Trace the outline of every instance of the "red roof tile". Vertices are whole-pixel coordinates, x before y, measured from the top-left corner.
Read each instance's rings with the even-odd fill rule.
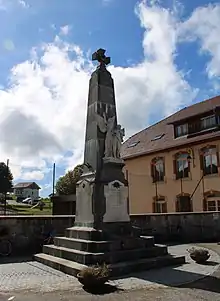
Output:
[[[197,142],[212,139],[217,139],[217,137],[220,137],[220,132],[211,132],[191,138],[183,137],[174,139],[174,131],[172,123],[192,117],[210,111],[216,107],[220,106],[220,95],[211,99],[200,102],[193,105],[185,108],[177,112],[165,119],[143,130],[129,138],[127,141],[125,141],[122,147],[122,158],[126,159],[147,154],[156,152],[161,151],[166,149],[177,148],[183,145],[188,145]],[[161,135],[164,134],[161,138],[157,140],[153,140],[157,136]],[[134,146],[131,146],[136,143],[138,143]]]
[[[25,188],[40,189],[40,187],[34,182],[19,182],[21,183],[16,183],[18,184],[14,185],[13,189],[14,188],[18,189]]]

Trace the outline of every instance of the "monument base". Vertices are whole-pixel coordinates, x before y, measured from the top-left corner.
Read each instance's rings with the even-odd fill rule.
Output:
[[[128,211],[128,189],[127,182],[122,171],[124,164],[123,160],[111,158],[103,158],[103,167],[97,181],[95,172],[89,171],[85,172],[78,183],[77,192],[77,200],[75,226],[66,229],[65,237],[54,237],[54,245],[47,245],[43,246],[43,253],[35,255],[35,259],[45,264],[69,274],[76,276],[79,271],[87,266],[106,263],[111,268],[111,276],[117,276],[136,271],[165,266],[168,265],[176,265],[185,263],[185,256],[174,257],[168,254],[168,250],[166,246],[160,245],[155,245],[153,237],[141,236],[137,228],[132,227]],[[94,212],[99,213],[99,223],[96,222]],[[96,210],[94,210],[96,204]]]
[[[108,183],[117,180],[125,184],[126,185],[128,185],[128,183],[126,179],[122,170],[125,164],[123,159],[108,157],[104,157],[103,160],[103,165],[100,177],[100,180],[104,183]]]
[[[177,265],[185,263],[185,256],[179,256],[175,257],[168,254],[167,246],[157,245],[154,242],[154,238],[150,236],[137,236],[137,231],[129,232],[126,236],[125,234],[116,236],[104,230],[97,230],[93,228],[81,227],[73,227],[66,229],[66,237],[54,237],[54,245],[47,245],[43,246],[43,252],[34,256],[36,260],[42,263],[71,275],[76,276],[79,271],[87,266],[105,263],[111,268],[111,276],[118,276],[132,272],[154,268],[160,268],[169,265]],[[111,226],[115,227],[115,225],[108,225],[108,231]],[[129,226],[127,229],[132,230]],[[123,225],[125,230],[127,228]]]

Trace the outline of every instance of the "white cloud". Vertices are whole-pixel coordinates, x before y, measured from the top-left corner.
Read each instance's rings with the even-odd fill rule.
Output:
[[[120,119],[125,125],[129,135],[141,129],[148,124],[150,115],[155,115],[160,107],[161,117],[167,116],[177,110],[180,106],[190,104],[198,91],[192,89],[185,79],[182,71],[178,69],[175,63],[177,40],[176,29],[178,22],[174,13],[162,8],[155,4],[154,6],[146,6],[143,2],[137,7],[136,13],[140,17],[141,25],[145,30],[143,42],[143,48],[145,55],[145,59],[141,64],[128,68],[110,68],[115,79],[116,93],[118,100],[119,115]]]
[[[13,172],[20,178],[30,176],[27,172],[28,167],[44,174],[47,163],[56,162],[57,166],[62,165],[73,168],[77,164],[81,162],[83,157],[84,135],[86,116],[86,109],[90,74],[95,69],[87,58],[78,45],[71,45],[64,42],[57,36],[52,43],[43,45],[39,52],[37,47],[32,49],[30,59],[15,66],[11,71],[10,85],[9,89],[0,91],[0,157],[5,160],[9,157]],[[145,59],[139,64],[126,68],[110,66],[109,69],[115,81],[117,109],[118,107],[119,122],[126,128],[127,136],[145,127],[149,122],[150,116],[159,114],[163,117],[176,111],[180,106],[190,104],[196,93],[185,80],[183,72],[177,68],[175,62],[177,39],[178,18],[174,12],[161,8],[156,4],[149,6],[142,3],[136,8],[136,13],[139,17],[144,31],[143,48]],[[62,155],[68,151],[73,151],[73,156],[67,158]]]
[[[29,5],[26,1],[22,0],[18,0],[18,4],[24,8],[29,8]]]
[[[186,40],[193,41],[198,39],[200,43],[200,50],[201,54],[206,54],[210,55],[210,60],[206,67],[207,74],[210,79],[215,79],[216,77],[220,77],[220,40],[219,36],[220,30],[220,4],[210,4],[205,7],[199,7],[193,11],[192,16],[180,25],[179,33],[183,41]],[[219,87],[219,85],[214,81],[213,83]]]
[[[71,27],[68,25],[64,25],[66,26],[62,26],[60,29],[60,34],[65,36],[69,34]]]
[[[22,173],[22,177],[21,175],[20,179],[25,180],[31,181],[32,180],[42,180],[44,177],[44,173],[42,171],[36,170],[34,171],[30,171]]]
[[[0,0],[0,11],[3,10],[3,11],[7,11],[19,5],[20,7],[25,8],[29,8],[29,3],[28,5],[27,1],[21,0]]]

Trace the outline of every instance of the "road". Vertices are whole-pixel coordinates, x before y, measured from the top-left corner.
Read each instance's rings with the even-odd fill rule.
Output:
[[[29,263],[29,267],[27,270],[23,270],[23,265],[13,268],[12,274],[6,274],[5,282],[2,286],[2,290],[0,294],[0,301],[71,301],[130,301],[149,301],[153,300],[162,301],[183,301],[187,300],[196,301],[220,301],[220,270],[217,269],[213,274],[197,281],[182,285],[181,287],[175,287],[171,285],[165,287],[161,287],[157,285],[147,286],[140,289],[132,289],[132,286],[128,289],[124,289],[115,283],[115,285],[107,286],[106,291],[91,294],[83,290],[77,281],[71,276],[65,275],[58,271],[45,266],[41,268],[38,263]],[[200,247],[206,247],[220,254],[220,246],[216,244],[205,244]],[[23,286],[23,289],[9,290],[5,293],[3,293],[7,285],[7,284],[15,286],[17,281],[18,286]],[[36,285],[38,282],[39,286],[35,291],[30,287],[30,283],[38,278],[42,280],[41,284],[37,279]],[[215,257],[207,266],[215,266]],[[3,264],[1,273],[4,277],[4,268],[6,272],[7,267]],[[170,273],[163,273],[163,279],[170,277]],[[44,291],[40,289],[46,285],[49,291]],[[153,269],[149,274],[153,275]],[[116,290],[118,286],[120,290]]]
[[[7,203],[10,205],[21,205],[26,206],[28,205],[21,202],[19,202],[19,203],[14,200],[7,200]]]
[[[26,206],[28,205],[23,203],[18,203],[14,200],[7,200],[7,204],[10,205],[20,205],[25,207]],[[8,209],[6,215],[16,215],[17,213],[18,212]],[[4,208],[4,204],[0,204],[3,205],[3,206],[0,207],[0,215],[4,215]],[[1,301],[1,298],[0,300]]]

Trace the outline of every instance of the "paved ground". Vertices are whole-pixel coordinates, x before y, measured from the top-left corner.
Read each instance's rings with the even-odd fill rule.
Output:
[[[17,200],[7,200],[7,204],[12,205],[19,205],[17,204],[26,206],[28,204],[25,204],[21,202],[19,203],[15,201]]]
[[[112,282],[106,289],[107,291],[100,295],[96,294],[92,295],[82,290],[76,279],[44,266],[41,266],[35,262],[22,263],[12,265],[3,263],[0,267],[0,288],[2,296],[0,292],[0,301],[12,300],[21,301],[36,301],[40,299],[43,301],[74,300],[72,301],[87,300],[113,300],[159,300],[163,301],[172,300],[196,300],[200,301],[209,300],[220,301],[220,281],[219,256],[211,251],[210,265],[202,266],[190,263],[179,269],[175,269],[167,268],[159,270],[154,270],[143,273],[135,274],[122,280]],[[214,274],[203,279],[190,284],[186,284],[180,288],[175,288],[174,286],[186,280],[194,280],[213,272]],[[220,248],[217,244],[203,245],[220,254]],[[178,253],[187,247],[185,246],[175,248]]]

